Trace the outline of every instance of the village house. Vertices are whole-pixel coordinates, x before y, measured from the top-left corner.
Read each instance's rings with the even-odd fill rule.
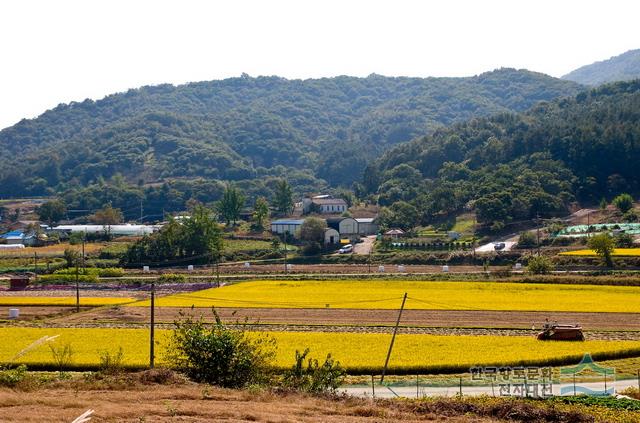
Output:
[[[302,202],[303,214],[315,213],[324,214],[342,214],[348,210],[348,206],[344,199],[334,198],[330,195],[318,195],[316,196],[303,198]]]

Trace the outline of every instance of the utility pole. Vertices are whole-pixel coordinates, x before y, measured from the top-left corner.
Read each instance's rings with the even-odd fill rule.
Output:
[[[540,256],[540,226],[539,215],[537,212],[536,219],[536,223],[537,241],[537,255]]]
[[[140,202],[140,222],[142,225],[143,221],[143,200],[141,197]]]
[[[219,267],[219,263],[220,259],[218,256],[218,258],[216,261],[216,282],[218,289],[220,286],[220,280]]]
[[[34,252],[34,272],[36,280],[37,280],[37,262],[38,258],[37,256],[37,252]]]
[[[79,286],[79,271],[78,267],[79,265],[77,259],[76,262],[75,282],[76,286],[76,312],[80,312],[80,305]]]
[[[84,271],[86,269],[85,258],[85,250],[86,234],[87,233],[83,232],[82,239],[82,267]]]
[[[149,359],[150,359],[149,367],[152,369],[154,368],[155,350],[154,352],[155,335],[154,331],[155,327],[155,279],[153,279],[151,283],[150,304],[150,355]]]
[[[405,304],[407,297],[407,293],[405,292],[399,312],[395,327],[393,333],[391,341],[383,370],[380,383],[382,384],[387,370],[388,364],[390,357],[394,344],[397,332],[401,317]]]
[[[476,242],[476,227],[477,223],[475,214],[474,213],[473,228],[473,236],[472,241],[473,259],[474,265],[475,267],[476,253],[476,246],[475,248]]]
[[[287,231],[285,231],[284,234],[284,272],[286,275],[287,271]]]

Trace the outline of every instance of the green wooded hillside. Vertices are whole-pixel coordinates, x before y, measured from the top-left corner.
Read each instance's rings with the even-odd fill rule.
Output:
[[[498,229],[512,221],[565,214],[572,201],[595,203],[623,192],[638,193],[640,184],[640,80],[606,85],[571,97],[537,105],[525,113],[506,113],[487,118],[479,118],[438,130],[428,136],[396,146],[367,168],[363,184],[369,192],[378,193],[381,204],[390,206],[388,213],[415,217],[419,222],[428,223],[441,216],[456,213],[467,208],[475,208],[480,222]]]
[[[163,85],[130,90],[95,101],[88,100],[59,106],[32,120],[24,120],[0,132],[0,158],[15,165],[0,168],[0,196],[15,196],[66,193],[68,198],[78,194],[79,187],[100,187],[116,175],[123,175],[116,183],[153,189],[166,181],[173,188],[182,186],[181,197],[204,196],[197,187],[204,184],[211,187],[212,181],[257,181],[292,173],[300,181],[299,190],[324,184],[348,186],[360,178],[365,165],[392,146],[447,125],[474,117],[526,109],[537,102],[577,93],[581,88],[578,84],[523,70],[502,69],[466,78],[394,78],[372,75],[366,78],[344,77],[303,80],[289,80],[277,77],[243,77],[177,86]],[[206,192],[219,192],[217,187]]]

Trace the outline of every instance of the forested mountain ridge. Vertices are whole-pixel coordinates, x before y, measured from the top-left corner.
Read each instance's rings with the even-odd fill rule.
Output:
[[[622,54],[603,61],[599,61],[588,65],[583,66],[563,76],[562,78],[568,80],[587,85],[598,85],[609,82],[624,81],[640,78],[640,49],[630,50]]]
[[[498,229],[512,221],[540,216],[547,217],[565,213],[572,201],[596,203],[603,197],[610,198],[622,192],[638,193],[640,185],[640,173],[637,168],[640,158],[640,80],[605,85],[572,97],[539,104],[524,113],[506,113],[487,118],[478,118],[437,130],[431,135],[396,146],[367,168],[363,184],[370,193],[378,193],[380,203],[405,216],[415,215],[415,219],[427,224],[442,215],[456,213],[466,208],[475,208],[479,221]]]
[[[142,185],[176,179],[204,178],[219,180],[248,181],[258,176],[283,174],[285,168],[306,174],[307,182],[326,180],[331,184],[347,186],[359,178],[366,163],[393,145],[432,131],[439,127],[471,118],[503,112],[524,110],[537,102],[575,94],[581,89],[578,84],[523,70],[501,69],[474,77],[458,78],[394,78],[372,75],[366,78],[344,77],[302,80],[289,80],[277,77],[243,77],[177,86],[165,85],[146,87],[108,96],[98,101],[87,100],[57,107],[32,120],[24,120],[0,132],[0,158],[21,164],[0,168],[0,195],[38,195],[91,184],[122,174],[128,183]]]

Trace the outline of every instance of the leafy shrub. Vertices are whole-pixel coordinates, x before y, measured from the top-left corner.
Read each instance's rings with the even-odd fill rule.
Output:
[[[98,269],[98,275],[101,277],[121,277],[125,275],[124,269],[120,268],[108,267],[110,268],[106,268]]]
[[[163,274],[158,278],[158,282],[161,283],[182,283],[186,282],[186,278],[185,275],[179,274],[174,274],[170,273],[168,274]]]
[[[14,387],[21,383],[27,376],[27,367],[24,365],[19,365],[18,367],[12,368],[0,368],[0,386],[9,387]]]
[[[305,361],[310,350],[307,348],[302,354],[296,349],[295,358],[295,364],[290,370],[285,373],[283,381],[284,386],[286,387],[313,393],[334,393],[341,384],[344,379],[346,372],[340,365],[340,363],[336,361],[328,354],[323,364],[320,366],[318,360],[309,358],[305,367]]]
[[[637,222],[639,219],[638,215],[633,209],[628,211],[623,215],[623,220],[627,222]]]
[[[99,369],[100,373],[108,375],[113,375],[118,374],[122,372],[124,368],[123,364],[124,360],[124,351],[122,347],[119,347],[115,353],[105,350],[99,352],[99,356],[100,362]]]
[[[540,255],[542,256],[534,256],[529,259],[527,267],[529,272],[535,274],[545,274],[551,272],[553,269],[553,265],[551,261],[548,257]]]
[[[307,255],[315,255],[319,254],[322,250],[322,247],[320,243],[316,242],[306,242],[302,249],[302,254]]]
[[[191,316],[176,321],[167,354],[168,362],[177,370],[182,372],[192,380],[230,388],[239,388],[251,383],[259,383],[263,381],[268,373],[269,363],[275,358],[275,340],[267,335],[261,336],[250,336],[242,329],[232,329],[224,326],[214,309],[215,324],[211,325],[205,324],[201,317],[196,321]]]
[[[629,211],[633,206],[633,199],[631,195],[626,193],[623,193],[614,198],[612,202],[620,212],[625,213]]]
[[[634,239],[632,235],[625,233],[620,233],[619,235],[615,236],[615,244],[617,248],[632,248],[634,245]]]
[[[81,275],[86,275],[104,277],[120,277],[125,275],[123,268],[112,267],[104,268],[87,267],[85,268],[79,268],[77,272]],[[57,270],[53,273],[56,275],[71,275],[75,277],[76,270],[75,267],[70,268],[66,268]]]
[[[38,282],[44,284],[54,284],[58,283],[62,284],[75,283],[76,279],[75,273],[73,274],[59,274],[43,275],[38,277]],[[78,282],[88,283],[92,283],[97,282],[97,275],[78,274]]]
[[[536,237],[533,233],[527,231],[520,234],[519,239],[517,244],[519,248],[528,248],[536,246],[537,242],[537,238]]]

